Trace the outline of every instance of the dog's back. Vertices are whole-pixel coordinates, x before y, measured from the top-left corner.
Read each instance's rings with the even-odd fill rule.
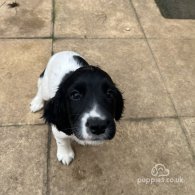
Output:
[[[54,97],[60,83],[64,77],[66,75],[70,72],[77,70],[79,67],[83,66],[88,63],[86,61],[86,64],[84,60],[78,53],[71,51],[62,51],[64,52],[55,53],[57,54],[53,55],[51,59],[50,59],[44,72],[45,73],[41,75],[42,95],[42,96],[44,100],[48,100]]]

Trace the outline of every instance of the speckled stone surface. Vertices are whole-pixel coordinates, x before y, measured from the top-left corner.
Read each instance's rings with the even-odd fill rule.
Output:
[[[41,112],[34,114],[30,112],[29,106],[31,99],[35,96],[36,92],[37,84],[38,77],[45,67],[51,54],[51,40],[25,40],[0,40],[1,49],[0,56],[1,61],[0,70],[0,113],[2,113],[0,116],[0,125],[26,124],[32,124],[43,123],[42,119],[40,119],[41,115]]]
[[[175,19],[167,19],[162,16],[154,0],[132,0],[133,5],[137,13],[139,19],[144,30],[145,34],[147,38],[183,38],[195,38],[195,20]]]
[[[73,50],[79,52],[88,60],[90,64],[97,65],[109,73],[112,77],[114,81],[120,88],[123,93],[124,91],[125,104],[126,110],[125,108],[124,118],[128,118],[161,116],[176,116],[170,100],[163,85],[162,81],[153,60],[149,50],[144,40],[113,40],[105,39],[103,40],[59,40],[54,42],[54,50],[55,52],[63,50]]]
[[[12,4],[16,1],[10,1],[0,0],[0,37],[34,37],[38,36],[42,37],[51,36],[51,28],[52,30],[51,19],[52,1],[50,0],[44,0],[40,1],[38,0],[28,1],[22,0],[18,0],[15,2],[19,5],[10,9],[9,4]]]
[[[107,37],[111,38],[122,37],[120,38],[129,37],[134,37],[138,38],[143,37],[143,33],[142,33],[134,12],[128,0],[120,0],[116,1],[104,0],[95,1],[85,0],[82,1],[78,0],[71,0],[73,1],[65,0],[59,0],[55,2],[55,37],[88,37],[103,38]]]
[[[195,155],[195,117],[185,117],[181,119],[183,124],[185,128],[186,136],[189,142],[190,146],[191,146],[194,153]]]
[[[194,56],[195,46],[195,40],[148,40],[151,46],[155,56],[160,69],[162,75],[165,81],[167,88],[171,94],[172,97],[179,116],[195,116],[195,60]]]
[[[41,195],[46,192],[47,172],[47,143],[48,127],[41,125],[31,126],[25,125],[27,126],[20,126],[4,127],[0,127],[0,171],[1,169],[0,178],[0,182],[1,190],[0,194],[5,195],[27,195],[25,194],[34,195]]]
[[[54,139],[52,139],[51,151],[50,174],[50,193],[53,194],[93,194],[97,195],[102,194],[148,194],[181,194],[193,194],[195,191],[195,186],[193,185],[195,178],[194,163],[186,141],[183,136],[183,133],[177,120],[173,119],[164,119],[160,120],[134,121],[131,122],[123,121],[118,127],[118,131],[114,140],[105,144],[97,146],[83,146],[73,143],[74,150],[76,151],[76,157],[69,167],[61,165],[56,158],[56,145]],[[171,183],[167,182],[146,184],[147,178],[159,179],[160,177],[151,175],[151,171],[154,166],[159,163],[164,165],[169,171],[169,175],[161,177],[165,179],[169,178],[178,179],[179,183]],[[166,170],[162,173],[166,174]]]

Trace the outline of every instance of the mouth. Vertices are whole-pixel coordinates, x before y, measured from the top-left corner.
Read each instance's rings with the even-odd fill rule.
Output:
[[[73,138],[76,142],[82,145],[99,145],[103,144],[106,140],[92,139],[81,139],[77,137],[74,135]]]
[[[90,131],[85,131],[85,133],[83,133],[82,129],[81,131],[77,130],[78,131],[74,132],[74,137],[75,141],[80,142],[86,142],[84,143],[89,144],[96,145],[112,139],[115,135],[115,128],[113,129],[108,129],[110,128],[106,129],[105,133],[97,135],[90,133]]]
[[[111,140],[114,136],[115,132],[113,131],[107,131],[110,133],[99,134],[101,135],[88,134],[88,138],[87,136],[86,140],[97,141],[102,141]]]

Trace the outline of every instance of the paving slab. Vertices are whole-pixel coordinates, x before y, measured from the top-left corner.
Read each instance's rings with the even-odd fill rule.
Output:
[[[41,36],[45,37],[51,35],[51,30],[52,26],[51,23],[52,1],[50,0],[41,0],[43,1],[35,0],[26,1],[24,0],[18,0],[15,2],[19,5],[18,6],[11,8],[8,4],[12,4],[16,1],[10,1],[0,0],[0,37],[32,37]]]
[[[192,148],[193,148],[194,153],[195,155],[195,117],[186,117],[182,118],[182,121],[186,131],[186,135]]]
[[[55,37],[97,37],[101,38],[104,37],[108,38],[121,37],[121,38],[128,37],[134,37],[138,38],[143,37],[143,35],[136,19],[135,14],[128,0],[121,0],[115,1],[101,0],[97,1],[83,0],[84,1],[76,0],[71,1],[67,0],[59,0],[55,2]]]
[[[144,40],[112,40],[108,39],[100,40],[90,39],[86,40],[82,39],[78,39],[76,40],[58,40],[54,42],[54,51],[71,50],[76,51],[82,55],[89,63],[95,65],[99,65],[103,69],[108,72],[124,94],[125,102],[125,111],[124,118],[128,118],[130,117],[134,118],[141,117],[152,117],[175,116],[175,113],[170,100],[168,96],[160,78],[159,74],[147,45]]]
[[[161,14],[159,9],[156,4],[154,0],[132,0],[133,4],[135,8],[139,18],[142,26],[147,37],[148,38],[195,38],[195,20],[175,19],[170,19],[164,18]]]
[[[2,113],[0,116],[0,125],[26,124],[39,124],[44,122],[40,118],[42,112],[34,114],[30,112],[29,106],[31,99],[35,96],[37,88],[37,80],[40,74],[45,67],[50,57],[51,49],[51,40],[17,40],[0,40],[1,49],[0,56],[1,61],[0,70],[0,113]]]
[[[83,146],[73,143],[74,150],[76,151],[76,159],[68,166],[62,165],[56,158],[56,146],[55,141],[52,137],[51,151],[50,155],[49,182],[50,180],[49,186],[50,194],[59,194],[57,195],[68,194],[73,195],[80,194],[84,194],[88,195],[92,194],[96,195],[103,194],[107,195],[114,194],[136,194],[140,195],[157,194],[178,194],[180,195],[187,194],[191,195],[195,193],[195,188],[194,184],[195,180],[195,165],[184,135],[177,120],[175,119],[160,119],[158,120],[149,120],[125,121],[121,122],[118,126],[117,133],[113,140],[102,145],[96,146]],[[164,171],[160,172],[159,168],[157,167],[158,172],[152,171],[159,163],[165,166]],[[146,184],[146,181],[150,182],[152,177],[155,182]],[[179,181],[177,182],[170,182],[168,181]],[[164,177],[164,182],[162,181]]]
[[[43,195],[46,191],[46,185],[47,173],[46,175],[47,167],[47,155],[46,157],[47,149],[47,143],[48,127],[43,125],[39,126],[37,125],[35,126],[20,126],[4,127],[0,127],[0,171],[1,169],[0,178],[0,185],[1,190],[0,194],[13,195],[32,195]]]
[[[195,46],[195,40],[159,40],[149,40],[152,49],[155,56],[160,69],[161,73],[162,74],[168,89],[171,94],[179,116],[195,116],[195,60],[194,56]]]

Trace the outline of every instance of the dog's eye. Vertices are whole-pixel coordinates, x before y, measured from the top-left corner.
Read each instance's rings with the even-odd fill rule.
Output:
[[[70,94],[70,98],[75,101],[77,101],[81,99],[82,95],[79,91],[75,90],[73,90]]]
[[[112,89],[108,89],[106,92],[107,98],[112,99],[114,95],[114,91]]]

